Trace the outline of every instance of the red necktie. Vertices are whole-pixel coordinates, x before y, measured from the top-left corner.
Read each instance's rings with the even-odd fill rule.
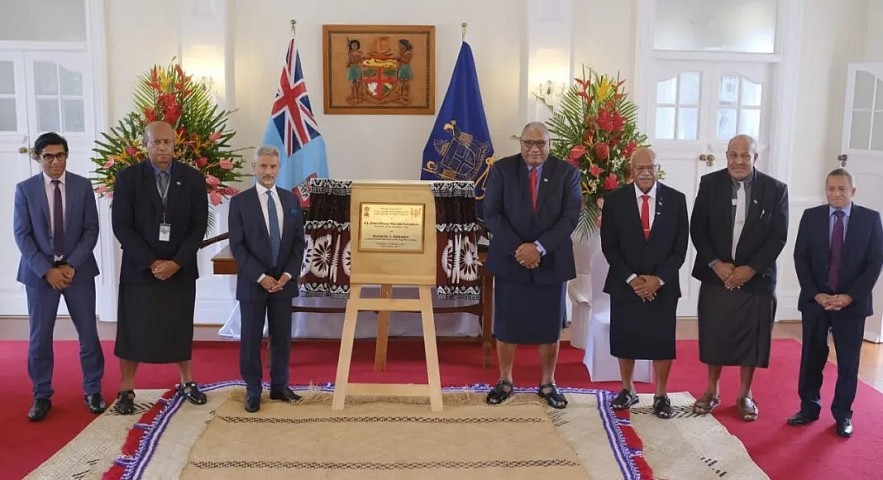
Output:
[[[645,194],[640,197],[643,201],[641,208],[641,212],[640,215],[641,219],[641,223],[645,239],[648,239],[650,234],[650,222],[649,224],[650,215],[649,202],[650,196]]]
[[[537,170],[538,169],[534,168],[530,170],[530,191],[534,213],[537,209]]]

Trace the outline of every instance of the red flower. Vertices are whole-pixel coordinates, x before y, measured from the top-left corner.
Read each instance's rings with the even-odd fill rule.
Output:
[[[206,175],[205,180],[206,184],[212,187],[216,187],[220,185],[220,181],[218,178],[211,175]]]
[[[618,112],[614,110],[612,117],[612,132],[618,132],[622,130],[625,125],[625,120],[623,116]]]
[[[600,178],[600,176],[605,170],[593,164],[589,169],[590,174],[597,178]]]
[[[633,154],[637,147],[636,143],[632,141],[633,142],[629,142],[623,152],[624,156],[628,159],[630,159],[632,154]]]
[[[131,156],[135,156],[137,152],[137,149],[131,146],[126,148],[126,153]]]
[[[210,192],[209,197],[210,201],[213,206],[218,206],[222,201],[222,195],[218,190],[214,190]]]
[[[607,160],[609,157],[609,146],[605,143],[599,143],[595,145],[595,154],[598,159],[603,160]]]
[[[145,118],[145,122],[148,123],[155,121],[157,118],[155,110],[152,108],[146,108],[144,111]]]
[[[606,109],[603,109],[598,112],[597,122],[600,129],[608,133],[613,131],[614,123],[614,119],[612,114]]]
[[[219,167],[225,170],[231,170],[233,169],[235,165],[230,159],[219,160]]]
[[[198,168],[203,168],[207,165],[208,159],[205,157],[199,157],[201,158],[197,159],[196,164]]]
[[[221,138],[221,133],[219,132],[214,132],[209,136],[209,140],[216,142]]]
[[[616,174],[612,173],[608,175],[604,183],[605,190],[613,190],[619,186],[618,181]]]

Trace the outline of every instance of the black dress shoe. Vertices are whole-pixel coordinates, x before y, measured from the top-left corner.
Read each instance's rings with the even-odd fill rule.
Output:
[[[32,406],[28,412],[28,416],[29,420],[33,422],[40,421],[46,416],[48,412],[51,408],[51,400],[47,398],[36,398]]]
[[[290,388],[286,387],[282,389],[271,389],[268,397],[272,400],[280,400],[288,402],[296,402],[301,400],[301,396],[294,393]]]
[[[260,410],[261,399],[260,395],[252,396],[254,395],[248,395],[245,405],[245,411],[249,413],[254,413]]]
[[[611,405],[614,409],[619,410],[628,409],[632,406],[638,403],[639,400],[637,394],[626,389],[623,389],[618,393],[616,397],[612,400]]]
[[[135,394],[134,390],[121,390],[118,394],[112,410],[121,415],[132,415],[135,410],[134,402]]]
[[[848,438],[852,436],[853,432],[853,426],[852,422],[850,418],[846,418],[844,419],[836,421],[836,430],[838,435],[844,438]]]
[[[178,394],[185,397],[191,403],[197,405],[204,405],[207,401],[207,397],[204,393],[200,391],[196,382],[191,381],[179,386]]]
[[[99,392],[94,394],[89,394],[85,395],[85,402],[90,412],[95,414],[99,414],[104,412],[107,407],[106,403]]]
[[[788,417],[787,424],[794,426],[803,426],[808,424],[819,419],[819,413],[812,414],[803,410],[800,410],[789,418]]]

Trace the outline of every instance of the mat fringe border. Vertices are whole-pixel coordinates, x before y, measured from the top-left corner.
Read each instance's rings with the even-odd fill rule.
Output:
[[[172,418],[178,411],[185,400],[174,388],[164,393],[152,408],[141,416],[138,422],[131,429],[122,447],[120,456],[115,460],[113,466],[103,474],[103,480],[140,480],[156,449],[163,434]],[[652,470],[643,455],[643,444],[632,424],[628,410],[613,410],[610,404],[616,393],[609,390],[560,387],[561,392],[596,396],[599,414],[614,456],[625,480],[648,480],[653,478]],[[227,381],[201,385],[200,389],[205,392],[238,386],[245,386],[244,381]],[[334,389],[333,382],[320,385],[292,385],[293,390],[309,390],[333,393]],[[486,384],[476,384],[471,386],[443,388],[443,392],[485,391],[492,387]],[[535,389],[525,388],[515,388],[516,393],[535,393]]]

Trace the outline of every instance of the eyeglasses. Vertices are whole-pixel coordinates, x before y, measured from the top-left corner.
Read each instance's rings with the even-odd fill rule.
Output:
[[[744,153],[740,154],[732,151],[727,151],[726,156],[728,160],[733,161],[741,159],[743,161],[751,161],[753,156],[752,154],[748,153]]]
[[[64,161],[68,158],[68,152],[60,152],[55,154],[47,153],[43,153],[40,157],[43,161],[51,163],[53,160]]]
[[[655,165],[645,166],[633,166],[632,168],[636,173],[649,172],[655,172],[659,170],[659,165],[653,164]]]
[[[522,146],[529,150],[535,147],[541,150],[545,148],[548,143],[544,140],[521,140]]]

